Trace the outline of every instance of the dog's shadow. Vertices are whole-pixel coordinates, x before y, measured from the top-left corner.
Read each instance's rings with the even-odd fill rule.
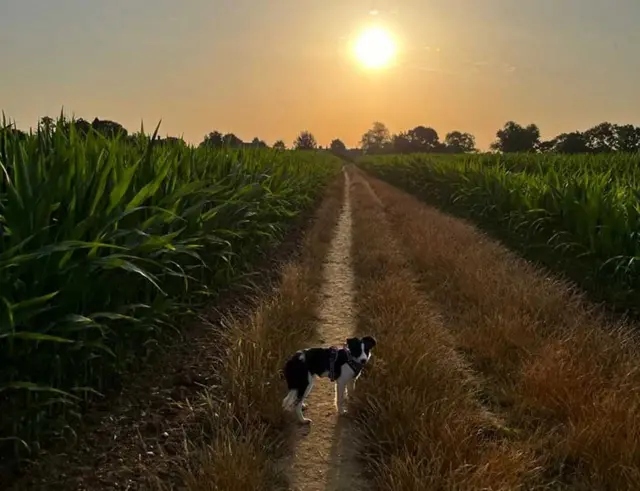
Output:
[[[351,424],[349,415],[342,415],[337,418],[329,457],[329,469],[327,475],[326,491],[346,490],[354,488],[354,481],[360,473],[357,467],[353,467],[359,465],[356,456],[356,443],[353,436],[349,430]]]
[[[325,490],[329,491],[350,490],[354,488],[354,480],[359,473],[357,468],[352,467],[360,464],[357,460],[355,454],[355,442],[353,436],[349,433],[350,415],[342,415],[337,417],[335,425],[332,434],[327,434],[326,437],[331,439],[331,446],[326,461],[327,469]],[[302,439],[309,437],[312,432],[318,429],[311,425],[300,425],[296,432],[297,438]]]

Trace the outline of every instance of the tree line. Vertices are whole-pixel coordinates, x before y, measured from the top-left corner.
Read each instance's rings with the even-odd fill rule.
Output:
[[[538,126],[534,124],[523,126],[513,121],[509,121],[496,132],[496,139],[490,146],[492,151],[504,153],[539,153],[590,154],[619,152],[632,153],[640,153],[640,127],[629,124],[620,125],[608,122],[604,122],[586,130],[563,133],[549,140],[542,141]],[[384,124],[378,121],[362,135],[358,147],[348,149],[340,139],[334,139],[328,148],[338,155],[354,157],[363,154],[454,153],[476,153],[475,137],[469,133],[456,130],[447,133],[443,141],[434,128],[422,125],[393,135]],[[293,148],[305,150],[318,149],[314,136],[309,131],[302,131],[294,143]]]
[[[631,153],[640,152],[640,128],[631,124],[620,125],[608,122],[601,123],[585,131],[575,131],[561,134],[550,140],[541,141],[539,127],[534,124],[523,126],[509,120],[496,135],[497,139],[491,146],[492,150],[508,153],[519,152],[548,152],[568,154],[600,153],[623,152]]]
[[[620,125],[608,122],[601,123],[585,131],[575,131],[561,134],[547,141],[541,140],[539,127],[533,123],[525,126],[509,120],[496,134],[496,139],[491,145],[491,151],[506,153],[552,153],[573,154],[619,152],[640,152],[640,128],[631,124]],[[447,133],[442,141],[437,131],[432,127],[420,125],[393,135],[383,122],[376,121],[362,136],[357,148],[347,148],[343,141],[336,137],[326,149],[345,157],[353,157],[362,154],[456,153],[477,153],[473,134],[456,130]],[[136,141],[145,136],[141,133],[130,133],[122,125],[114,121],[96,118],[91,122],[81,118],[73,121],[76,133],[86,136],[92,130],[108,138],[120,138]],[[268,144],[257,136],[247,143],[232,133],[224,134],[218,131],[213,131],[205,135],[199,146],[212,148],[223,147],[243,147],[268,148]],[[299,150],[323,150],[312,133],[304,129],[292,143],[291,148]],[[38,129],[60,128],[67,132],[73,122],[61,116],[57,121],[44,116],[38,123]],[[172,144],[187,145],[182,138],[168,136],[157,139],[159,144]],[[2,131],[11,132],[20,138],[26,138],[27,134],[13,127],[7,126]],[[283,140],[278,140],[271,147],[276,150],[285,150],[287,146]]]

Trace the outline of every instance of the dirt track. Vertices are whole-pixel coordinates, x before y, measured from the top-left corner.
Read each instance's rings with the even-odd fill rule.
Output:
[[[316,380],[307,401],[306,416],[314,422],[310,426],[297,428],[295,448],[291,463],[291,481],[293,490],[353,490],[366,489],[355,456],[356,450],[348,419],[338,416],[335,406],[334,384],[325,379]],[[318,313],[317,344],[341,346],[354,331],[354,279],[350,256],[352,227],[348,177],[345,183],[345,200],[334,238],[324,266],[321,299]]]

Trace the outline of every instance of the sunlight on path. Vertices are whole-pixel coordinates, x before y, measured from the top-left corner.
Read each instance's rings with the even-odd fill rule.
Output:
[[[307,407],[305,415],[314,421],[309,428],[300,427],[291,466],[291,476],[292,488],[297,491],[308,490],[351,490],[366,489],[364,481],[360,475],[358,464],[355,460],[354,440],[350,433],[349,422],[337,416],[334,384],[325,378],[315,380],[313,389],[306,401]],[[345,199],[342,211],[324,268],[324,282],[321,292],[321,303],[318,313],[319,319],[317,343],[321,345],[342,345],[353,332],[355,326],[354,295],[354,279],[351,264],[351,209],[349,193],[350,178],[345,173]]]

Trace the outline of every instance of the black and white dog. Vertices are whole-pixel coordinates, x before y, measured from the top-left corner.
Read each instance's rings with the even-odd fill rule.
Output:
[[[369,361],[372,348],[377,344],[372,336],[366,336],[361,339],[357,338],[348,338],[343,348],[332,347],[326,348],[316,347],[296,352],[285,364],[283,372],[289,391],[282,404],[284,410],[295,410],[300,423],[308,423],[312,421],[304,417],[302,410],[305,406],[304,401],[312,389],[314,376],[323,377],[328,377],[332,382],[336,382],[336,406],[339,414],[343,414],[345,410],[344,406],[345,388],[350,395],[355,387],[355,382],[365,364]]]

